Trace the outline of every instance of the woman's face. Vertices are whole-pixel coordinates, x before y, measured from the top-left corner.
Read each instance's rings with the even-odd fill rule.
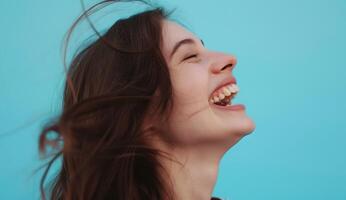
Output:
[[[243,136],[253,131],[255,127],[254,123],[247,115],[245,109],[235,110],[231,110],[226,107],[218,106],[209,101],[213,93],[219,96],[221,87],[225,84],[235,82],[235,78],[232,74],[237,61],[233,55],[209,50],[205,47],[200,39],[177,23],[167,20],[163,20],[163,41],[162,52],[169,68],[173,90],[173,110],[169,117],[168,124],[160,125],[164,130],[163,138],[168,139],[176,145],[200,145],[214,143],[220,143],[228,146],[232,145]],[[185,41],[179,45],[180,41]]]

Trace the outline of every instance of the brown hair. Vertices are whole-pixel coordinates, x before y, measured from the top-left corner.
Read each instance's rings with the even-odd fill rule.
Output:
[[[162,44],[161,22],[170,15],[161,7],[157,7],[117,21],[102,35],[92,26],[99,37],[76,55],[72,60],[67,71],[63,97],[62,113],[54,119],[45,124],[39,138],[39,150],[42,156],[50,158],[40,182],[41,197],[45,200],[47,191],[51,199],[81,199],[85,200],[98,199],[136,200],[141,199],[155,200],[168,199],[173,199],[173,194],[168,185],[157,156],[167,156],[162,152],[150,146],[144,130],[141,127],[151,105],[155,105],[153,112],[161,117],[167,116],[171,108],[172,93],[171,84],[168,68],[160,49]],[[58,159],[62,159],[56,176],[52,180],[47,190],[45,184],[50,168]],[[68,34],[68,38],[76,25],[84,16],[88,17],[90,12],[113,1],[108,0],[97,4],[86,10],[83,14],[72,26]],[[53,132],[55,137],[50,137]],[[48,147],[54,151],[48,151]]]

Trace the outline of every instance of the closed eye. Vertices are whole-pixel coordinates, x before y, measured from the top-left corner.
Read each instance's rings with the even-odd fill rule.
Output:
[[[194,54],[192,55],[187,57],[183,59],[183,61],[191,58],[199,56],[197,55],[199,54]]]

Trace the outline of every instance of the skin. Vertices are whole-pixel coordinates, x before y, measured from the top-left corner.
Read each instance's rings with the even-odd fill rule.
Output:
[[[232,74],[237,61],[235,56],[220,52],[212,51],[206,48],[198,37],[180,25],[172,21],[164,20],[162,32],[163,38],[163,42],[161,50],[169,68],[173,89],[173,109],[169,116],[168,122],[155,125],[161,128],[152,144],[156,147],[172,155],[181,164],[165,159],[161,160],[172,181],[174,191],[178,199],[191,200],[210,200],[217,177],[220,161],[225,152],[238,142],[241,138],[250,133],[255,129],[255,125],[251,118],[246,114],[246,110],[236,111],[225,110],[217,108],[209,102],[209,98],[212,92],[226,79],[234,78]],[[170,57],[173,48],[176,43],[187,38],[191,38],[194,43],[184,44],[179,47],[173,57]],[[197,56],[184,60],[188,56],[197,54]],[[225,67],[226,65],[232,63],[234,67]],[[155,119],[150,122],[155,124]]]

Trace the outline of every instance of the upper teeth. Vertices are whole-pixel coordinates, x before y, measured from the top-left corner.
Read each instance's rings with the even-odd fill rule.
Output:
[[[223,99],[228,96],[230,96],[239,92],[239,87],[235,84],[231,83],[233,84],[230,84],[221,88],[213,94],[209,101],[212,103],[220,102]]]

